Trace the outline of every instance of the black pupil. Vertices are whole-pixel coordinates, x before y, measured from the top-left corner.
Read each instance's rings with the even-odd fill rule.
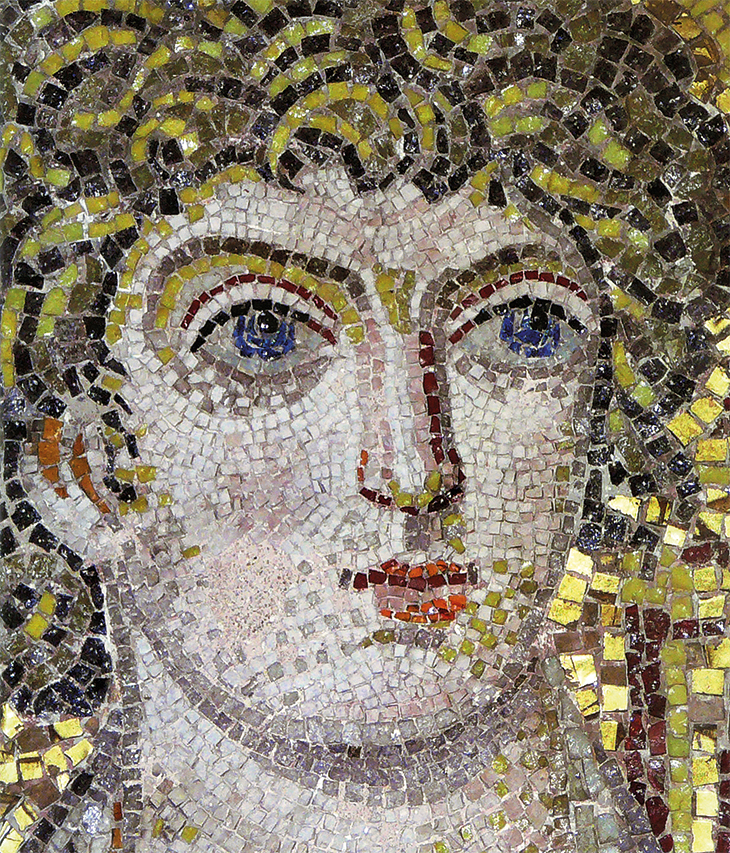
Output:
[[[259,315],[257,322],[260,332],[264,334],[273,334],[277,332],[280,324],[278,319],[269,311],[265,311]]]

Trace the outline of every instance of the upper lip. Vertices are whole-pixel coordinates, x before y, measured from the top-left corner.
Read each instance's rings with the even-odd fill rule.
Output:
[[[364,572],[355,573],[352,586],[359,591],[373,587],[381,603],[387,605],[380,610],[382,615],[409,622],[430,625],[453,620],[458,612],[466,606],[464,588],[469,581],[467,569],[459,564],[441,559],[423,562],[411,563],[392,558]],[[459,588],[459,592],[448,593],[443,587]],[[440,594],[428,595],[435,590],[443,590]]]

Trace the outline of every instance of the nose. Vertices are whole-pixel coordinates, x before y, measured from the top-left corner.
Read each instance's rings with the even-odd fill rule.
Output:
[[[444,433],[444,410],[448,393],[445,376],[439,376],[436,368],[435,341],[429,330],[399,336],[392,329],[391,340],[384,340],[383,359],[373,359],[373,368],[371,421],[372,427],[368,434],[372,446],[362,448],[357,474],[361,497],[385,510],[397,510],[411,516],[438,513],[452,507],[463,496],[465,477],[458,450]]]

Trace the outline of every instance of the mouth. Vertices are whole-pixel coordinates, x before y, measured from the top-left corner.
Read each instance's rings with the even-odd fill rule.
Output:
[[[430,561],[413,565],[393,558],[366,572],[357,572],[353,579],[353,588],[359,592],[371,588],[374,592],[381,617],[433,627],[441,627],[446,623],[453,621],[458,613],[467,606],[466,586],[469,581],[469,573],[465,567],[443,560]]]

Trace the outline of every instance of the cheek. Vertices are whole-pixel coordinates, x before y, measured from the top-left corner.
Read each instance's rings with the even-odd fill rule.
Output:
[[[201,412],[191,400],[173,396],[161,388],[138,398],[137,415],[149,424],[148,433],[140,444],[145,463],[157,467],[157,488],[172,495],[175,514],[186,519],[189,527],[198,513],[213,511],[219,522],[232,515],[256,515],[256,521],[269,528],[289,528],[301,508],[312,502],[326,502],[329,495],[342,495],[348,486],[354,491],[362,427],[354,389],[340,378],[336,383],[325,378],[317,389],[290,409],[275,409],[259,412],[250,418],[211,416]]]
[[[554,381],[554,386],[560,388],[559,396],[552,394],[551,389],[527,383],[521,388],[494,388],[491,392],[458,374],[450,377],[452,415],[456,442],[463,460],[467,479],[465,512],[475,526],[476,537],[482,541],[519,539],[527,544],[544,540],[548,529],[555,530],[560,521],[555,509],[555,500],[568,487],[557,478],[558,466],[569,466],[573,457],[572,444],[563,429],[571,417],[574,388]]]
[[[491,464],[507,461],[512,465],[526,458],[536,459],[552,455],[550,451],[565,440],[564,425],[569,422],[572,409],[570,402],[575,393],[574,382],[565,384],[554,378],[547,382],[525,382],[521,388],[477,385],[456,372],[450,378],[452,414],[455,436],[465,461],[477,454],[489,454]]]

